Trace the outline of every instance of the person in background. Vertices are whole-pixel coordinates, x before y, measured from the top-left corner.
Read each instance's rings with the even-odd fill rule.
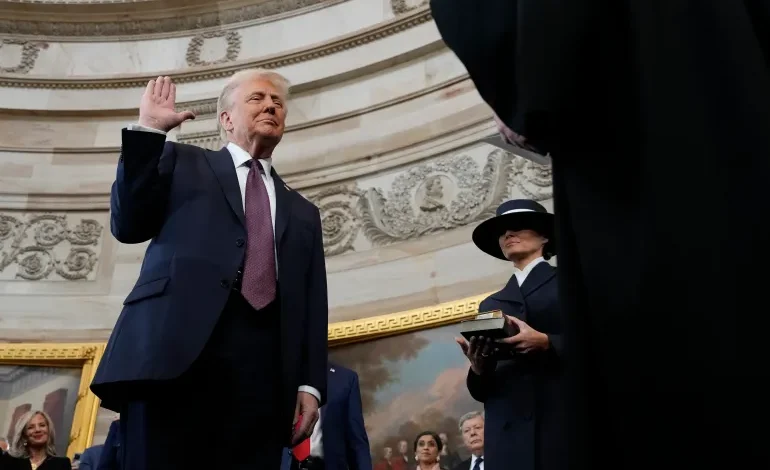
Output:
[[[149,242],[138,280],[127,297],[90,387],[106,408],[119,412],[125,470],[185,470],[201,465],[198,453],[182,451],[199,438],[200,429],[219,429],[223,415],[217,406],[202,407],[200,403],[222,403],[238,411],[238,418],[228,425],[228,433],[210,433],[211,448],[228,448],[234,436],[250,445],[247,453],[218,452],[216,466],[230,470],[280,467],[283,447],[292,446],[309,437],[326,396],[328,303],[323,238],[319,209],[282,180],[273,166],[274,151],[284,135],[290,85],[287,79],[273,70],[250,69],[238,71],[225,81],[216,106],[220,133],[228,145],[215,151],[165,140],[167,133],[195,115],[188,111],[176,112],[176,87],[168,76],[149,81],[139,104],[139,122],[122,131],[122,147],[111,195],[111,232],[118,241],[131,244]]]
[[[408,441],[404,440],[400,440],[398,443],[398,455],[394,456],[391,462],[393,470],[406,470],[412,467],[414,462],[408,454]]]
[[[440,432],[439,435],[443,445],[443,447],[440,454],[441,464],[447,468],[451,469],[455,467],[460,461],[459,455],[454,451],[453,447],[449,445],[449,440],[447,432]]]
[[[484,404],[486,420],[485,470],[505,470],[515,464],[517,470],[563,470],[567,464],[565,400],[563,374],[562,318],[558,300],[556,269],[546,262],[555,252],[553,215],[535,201],[520,199],[507,201],[499,206],[494,217],[477,226],[472,237],[478,248],[489,255],[511,263],[513,273],[504,288],[483,300],[479,306],[479,312],[502,311],[507,321],[519,331],[515,336],[500,340],[504,346],[482,337],[471,338],[470,343],[460,336],[456,339],[470,363],[466,384],[472,397]],[[492,354],[494,349],[505,346],[514,353],[500,360]]]
[[[120,420],[118,418],[111,423],[104,445],[104,447],[96,470],[122,470],[122,455]]]
[[[459,421],[459,427],[463,440],[464,444],[471,454],[470,458],[455,465],[451,470],[485,470],[484,461],[484,426],[485,428],[484,416],[483,412],[473,411],[462,416]]]
[[[393,470],[393,466],[392,466],[391,462],[393,451],[392,447],[384,447],[382,457],[374,466],[374,470]]]
[[[80,455],[79,461],[78,470],[97,470],[100,459],[104,446],[103,444],[89,447]]]
[[[5,437],[0,436],[0,455],[1,455],[7,452],[9,447],[8,441],[9,440]]]
[[[438,434],[432,431],[423,431],[415,437],[413,448],[415,455],[416,466],[413,466],[414,470],[448,470],[440,464],[440,453],[443,447],[443,444]]]
[[[288,451],[285,454],[282,470],[296,470],[300,469],[315,470],[372,470],[372,463],[368,438],[364,423],[358,374],[351,369],[329,362],[327,382],[327,402],[320,410],[320,417],[308,442],[299,445],[309,445],[310,457],[299,463]]]
[[[0,467],[4,470],[71,470],[71,463],[69,458],[56,456],[55,431],[50,417],[43,410],[33,410],[22,415],[16,423],[15,430],[8,453],[0,457]]]

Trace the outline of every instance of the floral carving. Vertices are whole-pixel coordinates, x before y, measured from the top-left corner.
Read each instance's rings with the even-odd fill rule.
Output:
[[[93,248],[100,243],[103,231],[103,225],[94,219],[81,219],[77,225],[70,227],[67,216],[51,214],[15,215],[0,214],[0,274],[14,264],[18,267],[14,277],[32,281],[54,279],[54,273],[61,279],[74,281],[86,279],[94,270],[98,261],[97,253]]]
[[[430,0],[391,0],[391,6],[394,14],[399,15],[421,7],[428,4]]]
[[[26,74],[34,68],[37,59],[39,55],[40,50],[48,47],[48,43],[23,40],[19,39],[2,39],[0,42],[0,48],[7,46],[21,46],[21,56],[18,64],[8,67],[0,65],[0,73],[9,73]]]
[[[241,37],[239,32],[235,31],[211,31],[194,36],[189,43],[186,55],[186,59],[189,66],[205,66],[230,62],[236,60],[240,52],[241,44]],[[224,57],[213,61],[205,61],[200,58],[201,52],[206,39],[217,38],[224,37],[226,44],[226,51]]]
[[[340,186],[325,189],[314,194],[308,195],[308,199],[318,207],[321,213],[322,229],[324,240],[324,251],[327,256],[332,256],[341,254],[351,250],[360,230],[360,218],[356,206],[356,201],[364,194],[354,186]]]
[[[486,165],[482,168],[468,155],[450,156],[414,167],[396,178],[386,199],[381,189],[371,188],[359,201],[358,206],[363,218],[363,228],[366,236],[374,245],[383,245],[465,225],[492,214],[497,206],[508,196],[513,156],[500,150],[496,150],[488,155]]]

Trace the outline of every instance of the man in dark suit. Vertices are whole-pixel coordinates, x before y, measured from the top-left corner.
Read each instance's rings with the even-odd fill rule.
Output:
[[[103,452],[104,445],[96,445],[88,448],[84,450],[79,459],[78,470],[98,470],[98,466],[102,452]]]
[[[469,458],[450,467],[451,470],[485,470],[484,459],[484,435],[485,421],[484,414],[477,411],[473,411],[462,416],[459,421],[459,427],[463,440],[465,446],[471,454]]]
[[[483,99],[523,144],[552,155],[555,208],[559,239],[559,273],[569,362],[566,376],[571,390],[570,462],[576,468],[654,468],[664,461],[670,466],[694,468],[770,468],[766,433],[756,431],[756,423],[770,422],[770,352],[766,346],[770,318],[756,307],[766,303],[766,279],[755,268],[770,265],[770,219],[761,215],[770,211],[766,190],[770,166],[770,0],[485,0],[430,0],[433,16],[443,39],[464,64]],[[722,245],[734,233],[741,247],[735,254],[725,254]],[[663,427],[655,416],[666,416]]]
[[[467,379],[468,389],[473,398],[485,404],[484,460],[485,470],[500,470],[515,467],[520,470],[560,470],[566,465],[566,449],[563,383],[562,372],[563,353],[561,320],[557,290],[556,271],[546,260],[555,253],[553,218],[542,205],[530,200],[511,200],[500,205],[496,216],[482,223],[474,230],[473,241],[486,254],[512,262],[514,273],[504,288],[486,298],[479,306],[480,313],[501,310],[519,333],[502,341],[513,351],[504,356],[495,355],[495,348],[502,348],[486,338],[471,338],[470,343],[461,338],[456,339],[471,363]]]
[[[279,467],[282,446],[309,437],[325,395],[328,309],[320,210],[286,185],[272,167],[273,152],[284,132],[289,83],[281,74],[263,70],[244,70],[233,75],[224,87],[218,102],[219,125],[227,146],[216,151],[166,141],[166,133],[194,115],[190,112],[175,112],[175,86],[167,76],[149,82],[141,101],[139,124],[123,131],[121,153],[111,199],[111,231],[123,244],[149,242],[138,281],[127,298],[91,387],[107,408],[120,410],[125,470],[188,469],[200,464],[197,453],[186,451],[203,429],[212,430],[212,448],[231,448],[233,435],[249,446],[249,453],[218,453],[216,467],[234,469]],[[292,420],[303,415],[299,429],[293,431]],[[236,412],[226,424],[224,408]]]
[[[98,465],[94,470],[122,470],[122,450],[120,432],[120,424],[119,420],[114,420],[111,424],[107,435],[101,455],[98,461]]]
[[[369,442],[364,423],[358,375],[355,371],[329,362],[327,388],[328,399],[320,411],[320,417],[310,438],[310,457],[301,464],[287,451],[282,466],[282,470],[297,470],[301,468],[311,470],[372,470],[372,463],[369,446]]]

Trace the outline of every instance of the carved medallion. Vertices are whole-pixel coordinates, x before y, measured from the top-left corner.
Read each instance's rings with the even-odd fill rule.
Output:
[[[186,59],[189,66],[204,66],[225,63],[235,61],[240,53],[241,43],[241,37],[239,32],[235,31],[211,31],[194,36],[189,43],[186,55]],[[202,60],[201,55],[208,39],[213,39],[215,38],[224,38],[224,49],[223,54],[220,58],[211,60]]]

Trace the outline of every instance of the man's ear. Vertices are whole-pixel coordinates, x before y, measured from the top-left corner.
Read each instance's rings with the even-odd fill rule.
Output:
[[[220,113],[219,117],[219,121],[221,128],[225,129],[227,131],[231,131],[232,129],[232,120],[231,122],[229,111],[225,110],[224,110]]]

